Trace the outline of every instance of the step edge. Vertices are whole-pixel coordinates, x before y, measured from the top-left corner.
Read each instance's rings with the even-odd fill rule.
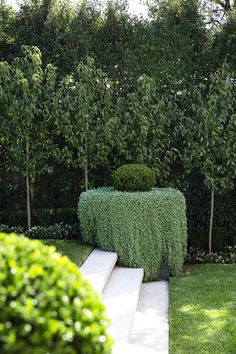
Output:
[[[97,293],[101,294],[113,270],[117,262],[118,257],[116,252],[108,252],[95,248],[90,254],[80,268],[82,275],[93,287]],[[101,272],[101,281],[102,279],[101,284],[97,285],[95,281],[94,283],[93,280],[89,279],[90,274],[86,274],[87,272],[87,267],[91,267],[91,265],[98,269],[95,263],[94,265],[93,264],[93,260],[97,255],[97,251],[102,254],[102,253],[107,254],[109,254],[110,259],[105,270],[106,271]]]
[[[138,273],[137,282],[138,286],[136,291],[137,293],[134,303],[134,305],[131,316],[129,316],[130,320],[129,321],[129,326],[127,330],[127,332],[123,338],[122,342],[127,343],[128,343],[132,328],[134,320],[134,318],[137,308],[139,300],[142,283],[144,275],[144,271],[143,268],[135,268],[121,267],[118,266],[114,267],[114,270],[119,269],[117,270],[128,269],[131,271],[134,270],[140,271]],[[106,298],[106,296],[104,292],[102,295],[102,300],[106,307],[106,300],[112,297],[110,297],[110,296]],[[112,272],[111,275],[112,277]],[[109,281],[108,279],[108,281],[107,284]],[[111,320],[112,322],[112,317]]]

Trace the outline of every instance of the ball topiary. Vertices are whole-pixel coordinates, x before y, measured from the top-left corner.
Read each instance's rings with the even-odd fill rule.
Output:
[[[8,234],[0,233],[0,352],[7,354],[31,353],[38,354],[77,354],[106,354],[111,353],[111,340],[106,331],[108,323],[104,307],[99,298],[89,283],[83,279],[77,266],[66,257],[56,252],[54,247],[45,246],[42,242],[29,240],[28,238],[14,234]]]
[[[153,171],[148,167],[142,164],[128,164],[120,167],[114,172],[113,177],[114,188],[119,191],[135,192],[138,191],[149,191],[155,184],[155,175]]]

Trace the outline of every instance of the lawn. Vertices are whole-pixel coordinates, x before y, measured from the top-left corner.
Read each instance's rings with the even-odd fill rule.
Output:
[[[78,240],[64,240],[44,239],[46,240],[41,240],[46,244],[55,246],[59,252],[68,257],[68,258],[79,266],[81,266],[93,249],[93,247],[89,245],[86,245],[82,243]]]
[[[226,265],[206,264],[200,265],[186,266],[183,277],[174,277],[170,279],[170,354],[190,354],[194,353],[215,354],[236,354],[236,264]]]

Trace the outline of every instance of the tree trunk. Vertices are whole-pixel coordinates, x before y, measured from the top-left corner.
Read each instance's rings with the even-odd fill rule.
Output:
[[[87,158],[86,156],[84,170],[85,185],[85,189],[87,192],[88,188],[88,165]]]
[[[211,193],[211,212],[210,217],[209,234],[209,246],[208,244],[209,251],[209,255],[212,251],[212,233],[213,223],[214,207],[214,190],[212,190]]]
[[[84,171],[85,185],[85,189],[87,192],[88,188],[88,144],[87,137],[86,135],[85,144],[85,152],[84,167]],[[87,133],[88,131],[88,125],[87,127]]]
[[[31,226],[31,214],[30,197],[30,187],[29,170],[28,166],[29,160],[29,143],[27,139],[26,144],[26,160],[27,164],[26,171],[26,184],[27,202],[27,224],[28,230]]]

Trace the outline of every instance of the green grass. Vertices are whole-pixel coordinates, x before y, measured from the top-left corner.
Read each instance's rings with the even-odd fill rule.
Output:
[[[92,246],[81,243],[81,241],[77,240],[62,240],[44,239],[43,242],[48,245],[52,245],[56,247],[58,252],[62,253],[62,254],[67,256],[68,258],[79,266],[81,266],[93,249],[93,247]]]
[[[202,265],[186,266],[183,277],[174,277],[170,279],[170,353],[173,354],[236,354],[236,264],[227,265],[208,264]]]

